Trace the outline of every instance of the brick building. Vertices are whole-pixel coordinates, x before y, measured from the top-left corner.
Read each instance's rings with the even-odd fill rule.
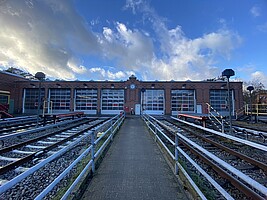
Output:
[[[263,90],[259,91],[256,95],[256,102],[254,103],[261,104],[267,104],[267,90]]]
[[[207,107],[206,103],[208,103],[218,111],[222,113],[228,113],[227,102],[227,94],[226,82],[222,81],[141,81],[132,75],[128,80],[124,81],[41,81],[41,98],[42,102],[41,107],[47,112],[59,113],[71,111],[83,111],[87,114],[116,114],[123,110],[127,113],[131,112],[137,114],[144,112],[152,114],[170,114],[175,115],[179,112],[188,113],[207,113]],[[39,88],[39,81],[26,79],[6,72],[0,72],[0,90],[10,93],[10,102],[12,108],[9,112],[18,113],[32,114],[37,113]],[[232,105],[232,114],[236,110],[240,109],[243,105],[242,82],[231,82],[230,86]]]

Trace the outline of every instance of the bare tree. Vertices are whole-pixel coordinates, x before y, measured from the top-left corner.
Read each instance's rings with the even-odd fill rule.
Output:
[[[243,85],[243,91],[244,99],[245,103],[249,103],[250,101],[250,94],[248,90],[247,89],[248,86],[253,86],[254,88],[254,90],[252,92],[252,103],[259,103],[255,101],[257,101],[257,95],[262,91],[264,91],[265,87],[260,81],[261,80],[255,79],[251,80],[253,81],[244,82]]]

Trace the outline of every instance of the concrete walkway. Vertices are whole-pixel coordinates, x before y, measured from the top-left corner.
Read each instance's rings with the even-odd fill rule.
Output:
[[[140,117],[128,117],[115,137],[113,142],[107,154],[96,172],[83,197],[84,200],[88,199],[93,200],[126,200],[130,199],[143,200],[162,200],[187,199],[183,191],[178,184],[176,179],[150,134],[149,133],[143,121]]]

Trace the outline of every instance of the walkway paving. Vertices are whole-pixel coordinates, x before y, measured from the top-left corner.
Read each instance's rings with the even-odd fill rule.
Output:
[[[115,137],[113,142],[108,152],[104,158],[100,166],[96,172],[83,197],[84,200],[88,199],[93,200],[109,200],[113,199],[120,200],[161,200],[187,199],[183,191],[178,184],[176,179],[157,146],[150,135],[144,123],[140,117],[134,117],[130,118],[126,118],[124,123],[120,130]]]

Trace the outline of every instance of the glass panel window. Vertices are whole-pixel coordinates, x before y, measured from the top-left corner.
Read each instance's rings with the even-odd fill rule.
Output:
[[[210,104],[216,111],[221,112],[229,111],[228,108],[228,91],[226,90],[210,90]],[[231,89],[230,92],[230,94],[231,106],[233,110],[233,93]]]
[[[171,105],[172,111],[187,112],[195,112],[195,91],[193,90],[172,90],[171,93]]]
[[[70,108],[70,100],[71,96],[70,93],[70,89],[50,89],[49,92],[50,101],[52,102],[52,109],[55,110],[69,110]]]
[[[24,109],[30,110],[35,109],[39,108],[38,107],[38,99],[39,89],[37,88],[33,88],[29,89],[24,89]],[[44,89],[41,89],[41,104],[40,106],[42,110],[42,102],[44,101],[44,97],[45,91]]]
[[[148,110],[159,111],[164,111],[165,105],[164,106],[165,101],[164,94],[164,90],[146,90],[142,95],[142,104],[143,110],[150,111]]]
[[[114,90],[116,89],[103,89],[102,91],[101,100],[102,110],[123,110],[124,104],[124,90],[122,89]]]
[[[75,92],[75,110],[97,110],[97,90],[95,89],[76,89]]]

